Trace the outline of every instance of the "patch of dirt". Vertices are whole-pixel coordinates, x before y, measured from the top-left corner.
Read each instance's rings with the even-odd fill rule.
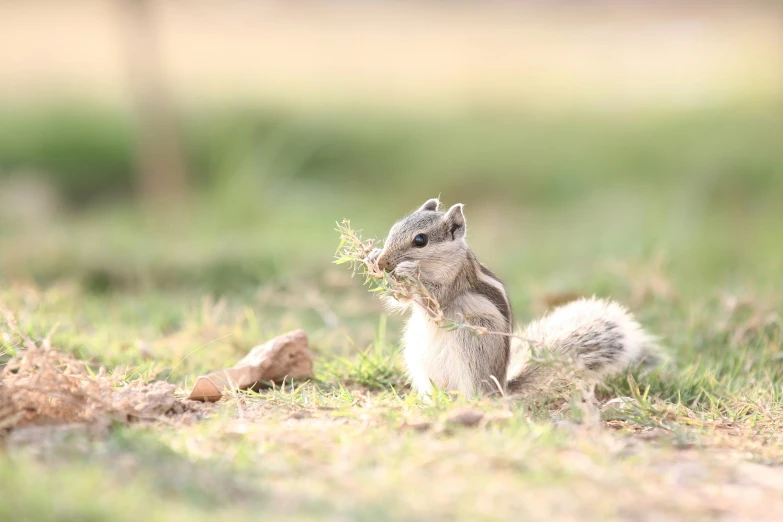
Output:
[[[38,344],[20,332],[12,316],[6,312],[6,323],[21,340],[21,345],[0,370],[0,438],[18,428],[39,426],[68,425],[107,426],[113,421],[127,423],[137,421],[172,421],[185,422],[202,417],[212,408],[208,405],[175,397],[176,385],[160,381],[146,384],[140,381],[129,383],[117,382],[102,368],[96,373],[91,372],[87,364],[53,348],[48,337]]]

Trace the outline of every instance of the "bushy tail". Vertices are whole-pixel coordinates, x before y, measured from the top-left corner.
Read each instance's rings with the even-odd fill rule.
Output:
[[[623,371],[634,365],[652,366],[660,361],[660,351],[655,338],[647,333],[624,307],[614,302],[593,298],[583,298],[557,308],[542,318],[531,323],[520,336],[532,342],[526,342],[516,338],[512,346],[512,353],[508,376],[508,391],[512,394],[553,393],[558,386],[579,379],[596,382]],[[572,364],[568,370],[559,369],[556,363],[558,358]]]

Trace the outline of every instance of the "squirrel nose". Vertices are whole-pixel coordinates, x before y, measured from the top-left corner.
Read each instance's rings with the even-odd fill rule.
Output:
[[[391,271],[393,268],[389,263],[386,257],[384,256],[380,256],[377,261],[378,265],[379,268],[384,271]]]

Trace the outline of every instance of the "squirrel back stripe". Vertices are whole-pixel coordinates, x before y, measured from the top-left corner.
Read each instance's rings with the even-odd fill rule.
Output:
[[[483,264],[477,263],[479,268],[478,278],[480,283],[477,287],[477,292],[487,296],[500,311],[508,323],[508,328],[506,331],[511,332],[513,325],[513,315],[511,307],[505,287],[500,279],[486,267]]]

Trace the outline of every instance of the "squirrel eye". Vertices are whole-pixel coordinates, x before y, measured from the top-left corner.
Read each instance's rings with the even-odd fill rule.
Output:
[[[423,234],[419,234],[414,238],[413,242],[413,246],[420,248],[425,247],[428,243],[428,239],[427,235]]]

